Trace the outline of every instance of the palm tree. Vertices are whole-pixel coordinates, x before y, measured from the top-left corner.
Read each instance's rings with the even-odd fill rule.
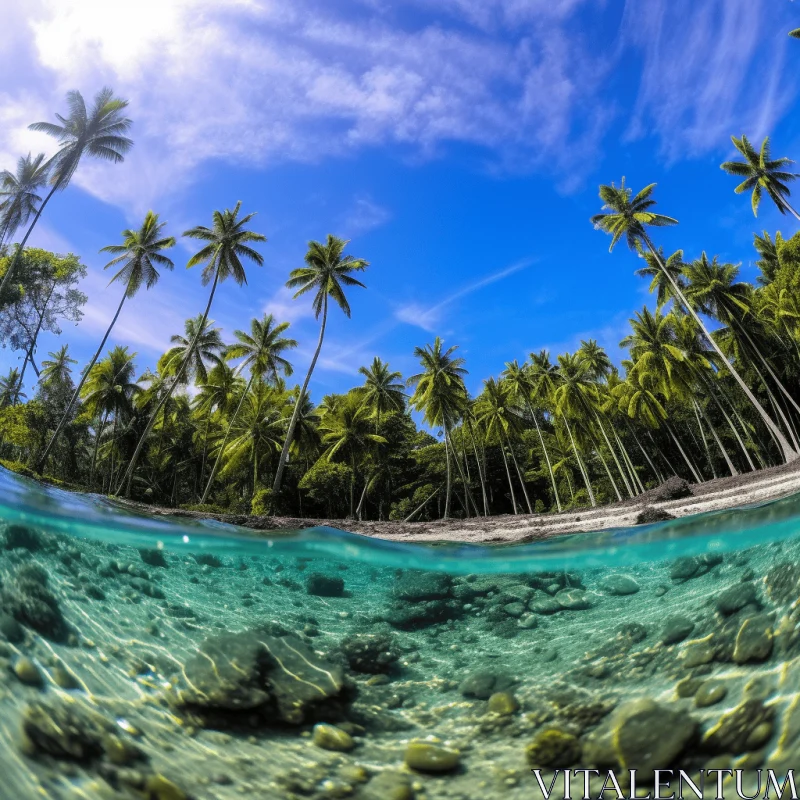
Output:
[[[202,282],[204,286],[211,283],[211,289],[205,310],[196,328],[195,337],[189,344],[184,358],[176,370],[174,379],[154,410],[137,445],[118,491],[124,484],[127,497],[130,493],[131,481],[141,451],[159,413],[181,381],[192,357],[199,338],[204,331],[218,283],[230,277],[240,286],[247,283],[245,270],[242,262],[243,258],[262,267],[264,257],[251,247],[250,243],[267,241],[264,235],[246,229],[247,223],[255,216],[254,212],[239,219],[241,202],[237,202],[233,210],[217,211],[213,213],[212,227],[198,226],[187,231],[182,235],[208,243],[187,262],[188,269],[201,263],[205,265],[202,272]]]
[[[40,375],[40,383],[47,384],[65,385],[70,381],[72,372],[70,364],[77,364],[76,360],[71,358],[68,353],[68,345],[64,345],[55,352],[49,352],[50,359],[41,361],[42,368]]]
[[[776,234],[774,243],[767,231],[763,231],[762,236],[754,234],[754,246],[760,258],[754,263],[762,273],[757,280],[759,284],[766,286],[774,280],[775,274],[780,266],[779,249],[784,242],[780,232]]]
[[[367,452],[371,444],[386,444],[386,439],[376,433],[372,433],[370,423],[371,409],[364,403],[360,393],[352,392],[344,396],[343,402],[337,405],[336,412],[324,414],[319,425],[319,430],[322,435],[322,444],[327,447],[323,455],[330,462],[339,454],[346,455],[351,467],[351,472],[349,504],[351,518],[355,516],[355,500],[354,493],[358,458]]]
[[[433,344],[415,348],[414,355],[419,361],[424,371],[408,378],[407,385],[416,387],[409,404],[424,415],[425,422],[432,427],[440,427],[444,429],[446,456],[447,481],[444,515],[445,520],[449,515],[451,490],[450,431],[468,403],[468,397],[463,378],[468,372],[463,366],[464,359],[453,355],[459,346],[452,346],[444,352],[442,339],[437,336]]]
[[[672,287],[673,282],[678,284],[681,288],[685,288],[685,281],[683,277],[683,250],[678,250],[665,259],[663,253],[663,248],[659,248],[657,259],[654,255],[644,250],[641,254],[647,266],[636,270],[635,274],[640,277],[648,277],[652,279],[649,288],[650,293],[656,293],[657,307],[660,309],[675,297]],[[661,268],[660,263],[664,264],[664,269]]]
[[[349,241],[328,234],[326,242],[310,241],[305,258],[306,266],[293,270],[286,284],[288,288],[297,289],[294,295],[295,299],[308,292],[314,291],[312,305],[316,320],[322,318],[318,343],[299,395],[303,398],[307,393],[308,385],[322,347],[327,321],[329,298],[333,299],[347,317],[351,317],[351,310],[343,287],[367,287],[351,274],[363,271],[370,265],[368,261],[343,253]],[[297,420],[299,408],[292,414],[279,460],[273,485],[273,492],[276,496],[281,488],[283,475]]]
[[[176,334],[170,337],[171,347],[161,358],[160,365],[165,376],[175,376],[184,367],[180,384],[185,385],[191,382],[199,385],[208,381],[208,365],[215,366],[221,363],[225,347],[221,337],[221,328],[214,327],[214,320],[203,320],[202,315],[185,320],[184,327],[184,335]]]
[[[162,236],[166,222],[160,222],[157,214],[149,210],[140,229],[127,229],[122,232],[123,243],[119,245],[110,245],[102,248],[100,252],[106,252],[116,255],[104,268],[121,266],[109,283],[120,282],[124,284],[125,288],[116,311],[94,355],[83,371],[81,378],[39,462],[39,471],[43,470],[50,452],[69,417],[89,373],[99,357],[118,318],[126,299],[134,297],[143,285],[149,290],[159,281],[160,274],[156,266],[172,270],[175,264],[161,252],[176,245],[175,238]]]
[[[530,417],[533,421],[537,432],[549,473],[558,512],[562,511],[561,503],[553,469],[536,414],[531,402],[531,397],[534,392],[534,379],[529,365],[519,365],[516,359],[511,362],[507,362],[502,377],[510,390],[512,400],[517,403],[523,402],[527,408]]]
[[[523,425],[523,419],[519,408],[515,406],[509,384],[502,381],[498,382],[492,377],[484,381],[484,389],[475,404],[475,413],[478,424],[485,429],[486,439],[495,438],[499,443],[507,477],[514,514],[519,514],[510,471],[505,450],[507,443],[513,457],[513,448],[510,435],[519,433]],[[523,477],[517,465],[518,475],[525,497],[529,513],[532,512]]]
[[[776,159],[771,158],[769,137],[764,138],[760,151],[758,153],[744,134],[740,139],[731,137],[735,147],[744,158],[744,161],[725,161],[720,167],[727,173],[745,180],[734,189],[737,194],[752,191],[751,200],[753,212],[756,217],[763,192],[767,193],[782,214],[788,211],[799,221],[800,216],[787,200],[791,193],[787,183],[797,178],[797,174],[786,171],[786,167],[794,162],[784,157]]]
[[[11,239],[17,230],[26,224],[35,213],[42,198],[36,192],[48,182],[50,163],[45,161],[45,154],[39,154],[34,158],[30,153],[25,157],[19,157],[16,174],[4,169],[0,176],[0,246]]]
[[[116,428],[119,416],[130,412],[133,399],[143,391],[134,380],[134,359],[137,353],[129,353],[127,347],[118,346],[109,351],[108,355],[92,367],[82,388],[81,394],[87,414],[98,420],[90,476],[91,485],[95,469],[99,444],[110,415],[114,414],[114,429],[111,441],[116,440]]]
[[[793,38],[800,39],[800,28],[794,30],[789,32],[789,36]]]
[[[18,368],[11,368],[7,375],[0,377],[0,408],[16,405],[22,399],[26,399],[27,395],[22,390],[22,382],[20,372]]]
[[[218,468],[222,454],[243,402],[254,380],[266,377],[273,382],[277,380],[279,371],[288,378],[292,373],[292,364],[281,355],[286,350],[295,348],[297,344],[296,340],[282,337],[291,325],[287,322],[275,324],[272,314],[267,314],[261,320],[252,319],[250,334],[237,330],[233,332],[239,343],[228,346],[225,354],[228,359],[244,358],[237,371],[250,367],[250,376],[229,425],[202,497],[201,504],[205,502]]]
[[[388,363],[384,362],[377,355],[369,367],[360,366],[359,373],[365,377],[365,383],[359,390],[365,403],[370,409],[376,420],[376,433],[379,426],[382,414],[389,412],[398,412],[404,410],[406,397],[401,373],[391,371]]]
[[[231,440],[226,445],[223,457],[225,465],[220,473],[224,476],[229,475],[247,463],[252,464],[253,476],[253,496],[258,489],[259,466],[265,453],[270,451],[277,452],[284,435],[286,420],[282,413],[284,391],[282,386],[273,386],[259,379],[246,396],[245,404],[233,427]]]
[[[83,156],[87,155],[114,163],[120,163],[133,144],[132,140],[124,136],[130,128],[132,121],[122,115],[129,102],[115,97],[111,88],[103,88],[97,94],[92,107],[88,110],[80,91],[67,92],[68,117],[56,114],[59,124],[40,122],[28,126],[32,130],[45,133],[58,140],[60,147],[48,164],[52,188],[40,205],[0,284],[0,297],[4,296],[7,285],[15,269],[27,241],[48,202],[56,191],[65,189],[76,171]]]
[[[682,289],[667,270],[647,232],[648,226],[663,227],[677,224],[677,220],[657,213],[651,210],[655,203],[651,196],[656,184],[650,184],[633,197],[631,189],[625,186],[624,177],[621,186],[617,187],[613,184],[600,186],[600,196],[604,203],[603,212],[592,217],[591,222],[598,229],[610,234],[612,239],[609,250],[612,251],[621,238],[625,238],[630,249],[636,250],[645,245],[667,277],[679,302],[693,318],[721,361],[727,368],[778,443],[786,462],[793,461],[799,454],[793,449],[780,429],[760,404],[739,373],[726,357],[723,352],[683,293]]]

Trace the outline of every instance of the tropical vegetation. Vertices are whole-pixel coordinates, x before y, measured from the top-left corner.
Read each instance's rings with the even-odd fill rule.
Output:
[[[177,238],[155,211],[104,249],[119,292],[115,314],[89,361],[78,364],[67,342],[40,358],[39,343],[43,331],[61,336],[64,324],[80,322],[87,299],[78,286],[87,272],[79,257],[25,246],[29,235],[53,194],[66,188],[84,156],[119,163],[132,146],[126,102],[104,88],[88,108],[79,92],[69,93],[67,115],[33,127],[59,140],[56,156],[23,155],[14,171],[0,172],[0,344],[19,355],[20,364],[0,378],[0,464],[77,488],[170,507],[223,512],[370,519],[427,519],[563,511],[636,497],[675,474],[695,483],[794,461],[800,453],[800,231],[755,233],[756,283],[741,280],[739,267],[709,252],[664,251],[658,232],[679,222],[657,209],[655,183],[635,191],[623,181],[600,186],[600,207],[591,222],[614,249],[621,241],[628,247],[630,271],[647,281],[653,301],[632,313],[619,358],[588,338],[573,352],[515,354],[473,393],[468,390],[469,366],[457,344],[437,337],[414,348],[418,369],[406,377],[378,356],[358,370],[358,382],[347,392],[314,397],[313,380],[331,312],[350,317],[352,294],[366,289],[369,261],[350,252],[350,242],[331,234],[311,242],[285,283],[299,303],[308,297],[320,331],[303,379],[294,384],[296,340],[288,322],[268,314],[249,320],[227,338],[211,317],[216,292],[245,291],[248,270],[263,266],[265,237],[253,212],[244,213],[240,204],[213,212],[210,224],[192,227],[181,235],[200,246],[186,266],[201,266],[200,282],[209,289],[204,309],[188,309],[185,325],[150,369],[128,345],[106,347],[126,302],[142,290],[158,292],[165,272],[171,271]],[[767,200],[794,226],[800,218],[791,201],[791,161],[772,157],[769,138],[756,147],[745,135],[732,138],[738,157],[720,166],[740,182],[731,189],[749,196],[754,215]]]

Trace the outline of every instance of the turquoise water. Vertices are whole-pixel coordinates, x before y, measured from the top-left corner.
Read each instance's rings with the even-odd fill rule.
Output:
[[[547,785],[555,768],[615,769],[623,784],[632,766],[648,781],[654,769],[684,769],[689,777],[711,768],[747,768],[746,782],[762,767],[786,770],[800,764],[800,611],[800,498],[647,526],[568,536],[532,544],[495,547],[398,545],[323,527],[269,536],[218,523],[146,517],[101,499],[45,488],[0,469],[0,798],[355,798],[361,800],[528,798],[542,796],[531,769],[541,769]]]

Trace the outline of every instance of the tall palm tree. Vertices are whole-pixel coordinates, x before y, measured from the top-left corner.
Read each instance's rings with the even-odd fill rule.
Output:
[[[155,423],[156,417],[182,380],[191,360],[198,340],[204,330],[218,284],[230,277],[240,286],[247,283],[245,270],[241,259],[249,260],[259,266],[263,266],[263,256],[250,246],[251,242],[266,242],[266,237],[245,227],[256,214],[252,213],[239,218],[241,202],[237,202],[234,209],[213,212],[212,227],[198,226],[187,231],[182,235],[207,243],[188,262],[187,269],[203,263],[202,282],[204,286],[211,283],[211,289],[205,310],[197,327],[195,337],[189,345],[184,358],[176,370],[173,381],[156,406],[137,445],[118,490],[124,485],[126,496],[129,496],[132,478],[140,453]]]
[[[297,290],[294,295],[295,299],[309,292],[314,292],[312,304],[316,320],[322,318],[318,343],[299,395],[304,397],[322,347],[327,321],[329,298],[333,300],[349,319],[352,313],[343,287],[367,287],[354,277],[352,273],[364,271],[370,264],[366,260],[354,257],[344,252],[349,241],[328,234],[326,242],[310,241],[305,258],[306,266],[291,271],[286,287]],[[291,416],[273,484],[273,493],[277,494],[280,490],[289,451],[297,422],[298,408]]]
[[[154,212],[148,211],[140,228],[123,230],[123,244],[106,246],[99,251],[116,255],[103,269],[121,266],[108,283],[121,282],[125,287],[116,311],[93,357],[84,369],[80,380],[39,462],[39,471],[43,470],[50,452],[57,440],[79,396],[87,376],[99,357],[120,314],[125,300],[134,297],[143,285],[149,290],[159,281],[160,274],[156,266],[172,270],[175,264],[161,251],[174,247],[176,242],[173,237],[162,236],[165,225]]]
[[[453,346],[443,351],[443,341],[437,335],[433,344],[422,347],[415,347],[414,354],[421,364],[423,371],[408,378],[406,385],[416,387],[409,404],[424,415],[425,422],[432,427],[443,428],[445,437],[447,482],[444,515],[445,520],[449,516],[451,489],[450,431],[468,403],[468,397],[464,381],[467,370],[463,367],[464,359],[453,355],[459,346]]]
[[[134,143],[125,136],[132,124],[131,120],[122,115],[129,102],[115,97],[111,88],[103,88],[97,93],[92,107],[88,110],[80,91],[67,92],[68,117],[55,114],[59,124],[40,122],[28,126],[32,130],[45,133],[57,139],[60,146],[58,151],[49,162],[51,190],[41,203],[0,284],[0,298],[4,295],[26,243],[47,204],[55,192],[66,188],[78,167],[84,155],[116,163],[121,162]]]
[[[376,432],[380,424],[381,416],[388,412],[398,412],[404,410],[406,398],[401,372],[391,371],[388,363],[384,362],[376,356],[369,367],[360,366],[359,373],[365,377],[364,386],[359,388],[363,400],[376,418]]]
[[[87,414],[98,420],[95,436],[95,442],[90,473],[90,485],[93,479],[100,442],[110,415],[114,414],[114,433],[111,440],[116,439],[116,426],[120,415],[130,412],[133,399],[143,391],[134,380],[134,359],[137,353],[129,353],[127,347],[118,346],[109,351],[106,357],[95,364],[88,373],[88,377],[83,385],[81,394]]]
[[[214,327],[214,320],[203,320],[202,315],[184,320],[184,335],[176,334],[170,337],[170,341],[173,346],[161,357],[160,366],[166,376],[175,376],[183,366],[183,374],[180,384],[184,385],[191,382],[201,384],[208,381],[209,366],[213,367],[221,363],[225,347],[221,335],[221,328]]]
[[[663,253],[663,248],[659,248],[657,259],[649,251],[644,251],[640,254],[646,262],[646,266],[635,271],[636,276],[652,278],[649,288],[650,293],[656,293],[657,306],[659,310],[675,297],[672,287],[673,282],[682,288],[686,287],[683,275],[683,250],[678,250],[665,259]],[[664,266],[663,270],[660,265],[662,262]]]
[[[505,449],[507,444],[513,456],[513,447],[511,443],[511,435],[519,433],[523,425],[523,420],[520,409],[514,402],[509,384],[503,381],[497,382],[493,377],[484,381],[484,389],[475,404],[475,413],[478,424],[484,429],[487,439],[495,438],[499,443],[507,477],[514,514],[519,514],[511,474]],[[517,472],[524,493],[529,513],[532,513],[523,475]]]
[[[789,32],[789,36],[793,38],[800,39],[800,28],[799,28]]]
[[[727,368],[778,443],[786,462],[795,460],[798,456],[778,426],[766,412],[739,373],[725,355],[685,296],[682,289],[667,270],[647,232],[648,227],[663,227],[677,224],[677,220],[657,213],[651,209],[655,204],[652,194],[656,184],[650,184],[633,197],[631,189],[625,186],[624,178],[619,188],[613,184],[600,186],[600,196],[604,203],[603,212],[592,217],[591,222],[598,229],[610,234],[613,238],[609,249],[611,252],[623,236],[631,250],[638,250],[644,244],[666,275],[680,304],[693,318],[721,361]]]
[[[16,173],[5,170],[0,174],[0,246],[11,239],[19,228],[25,225],[36,212],[41,198],[36,192],[48,182],[50,163],[45,161],[45,154],[39,154],[34,158],[30,152],[27,156],[19,158]]]
[[[22,382],[20,372],[18,368],[11,368],[9,372],[4,376],[0,376],[0,408],[16,405],[22,399],[26,399],[27,395],[22,390]]]
[[[267,378],[273,382],[277,380],[279,371],[288,378],[292,373],[292,364],[280,354],[297,346],[296,340],[282,337],[291,325],[287,322],[275,324],[273,314],[267,314],[261,319],[252,319],[250,335],[240,330],[233,331],[238,343],[228,346],[225,354],[228,359],[244,359],[239,366],[239,371],[250,368],[250,377],[230,422],[200,502],[205,502],[219,466],[221,457],[239,412],[254,380]]]
[[[779,250],[784,241],[779,231],[776,235],[774,243],[767,231],[763,231],[763,235],[754,234],[754,246],[760,258],[754,263],[763,274],[757,278],[758,283],[762,285],[767,285],[772,282],[780,265]]]
[[[516,359],[511,362],[507,362],[502,377],[509,388],[512,398],[517,404],[524,403],[530,417],[534,423],[537,432],[549,473],[557,508],[560,513],[562,508],[554,473],[550,458],[535,411],[531,402],[531,397],[534,392],[534,381],[529,364],[520,365]]]
[[[70,380],[72,371],[70,365],[78,362],[69,356],[68,349],[68,345],[64,345],[56,351],[48,353],[50,358],[41,362],[42,368],[40,375],[40,383],[47,384],[66,385]]]
[[[738,139],[732,135],[732,142],[744,159],[743,161],[727,161],[720,166],[726,173],[745,179],[734,189],[737,194],[750,191],[752,208],[756,217],[763,192],[767,193],[782,214],[789,212],[800,221],[800,216],[787,200],[791,193],[787,184],[799,176],[787,171],[786,167],[793,163],[790,159],[784,157],[776,159],[771,158],[769,137],[765,137],[758,152],[745,135]]]

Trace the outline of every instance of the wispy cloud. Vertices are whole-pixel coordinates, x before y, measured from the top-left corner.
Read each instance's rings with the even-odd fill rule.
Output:
[[[427,306],[418,302],[408,303],[399,307],[395,311],[395,318],[399,321],[432,332],[441,324],[444,310],[460,299],[474,293],[487,286],[502,280],[534,264],[534,259],[525,259],[510,266],[497,271],[463,287],[452,293],[436,304]]]
[[[350,237],[364,234],[385,224],[391,217],[390,211],[376,203],[371,197],[366,195],[355,198],[348,212],[342,217],[341,224],[343,234]]]
[[[264,304],[263,309],[264,313],[273,315],[278,322],[288,321],[294,324],[303,319],[314,317],[312,305],[306,300],[293,300],[293,291],[285,286],[281,286],[276,291]]]

